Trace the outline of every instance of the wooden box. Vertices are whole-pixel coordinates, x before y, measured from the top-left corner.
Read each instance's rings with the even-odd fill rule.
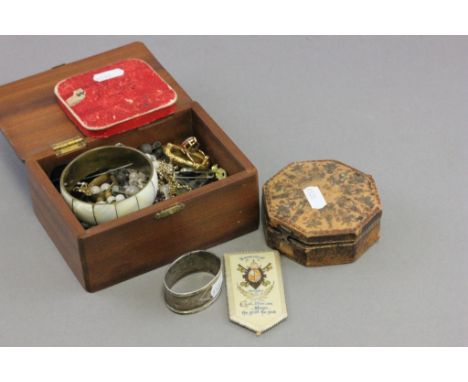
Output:
[[[251,163],[199,104],[192,100],[142,43],[137,42],[76,62],[64,64],[42,73],[0,87],[0,128],[18,155],[26,164],[34,210],[38,218],[78,279],[87,291],[93,292],[166,264],[185,252],[209,247],[257,229],[259,221],[258,181],[256,168]],[[228,171],[228,177],[165,201],[160,202],[132,214],[86,229],[81,225],[51,181],[49,175],[54,167],[70,162],[73,158],[90,148],[119,143],[134,147],[148,141],[178,142],[194,134],[203,148],[212,159]],[[148,62],[178,94],[176,110],[173,115],[134,130],[103,139],[84,137],[57,104],[53,90],[56,83],[64,78],[127,58],[137,58]]]
[[[268,245],[294,260],[306,266],[334,265],[353,262],[363,254],[379,237],[382,209],[376,185],[372,177],[343,163],[333,160],[292,162],[266,182],[263,187],[264,223],[265,234]]]

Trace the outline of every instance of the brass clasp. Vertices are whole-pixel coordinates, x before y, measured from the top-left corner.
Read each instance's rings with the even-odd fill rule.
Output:
[[[182,203],[178,203],[166,209],[156,213],[154,216],[154,219],[159,220],[175,214],[183,210],[185,206],[186,205]]]

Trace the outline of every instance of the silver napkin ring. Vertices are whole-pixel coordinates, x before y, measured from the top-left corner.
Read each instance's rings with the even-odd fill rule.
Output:
[[[222,267],[222,261],[217,256],[210,252],[204,251],[194,251],[180,257],[171,264],[164,278],[164,295],[166,303],[169,309],[180,314],[187,314],[199,312],[213,303],[220,294],[223,280]],[[196,290],[188,292],[177,292],[172,289],[176,282],[188,275],[197,272],[208,272],[215,275],[207,284]]]

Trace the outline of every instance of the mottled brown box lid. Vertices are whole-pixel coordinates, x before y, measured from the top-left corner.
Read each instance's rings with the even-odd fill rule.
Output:
[[[369,175],[336,160],[317,160],[311,161],[294,162],[286,166],[264,184],[263,188],[265,212],[268,225],[273,228],[282,230],[301,242],[309,245],[348,241],[356,240],[374,221],[380,218],[382,210],[380,199],[374,179]],[[323,208],[313,208],[303,190],[309,187],[317,187],[325,200],[326,204]]]

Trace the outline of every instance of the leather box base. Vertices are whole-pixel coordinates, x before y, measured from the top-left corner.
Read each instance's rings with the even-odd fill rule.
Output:
[[[282,254],[303,265],[309,267],[344,264],[351,263],[358,259],[370,247],[379,239],[380,233],[380,218],[373,226],[356,241],[349,243],[336,243],[324,245],[310,246],[305,245],[293,239],[286,237],[270,227],[265,222],[264,227],[266,240],[269,247],[276,249]]]
[[[313,160],[309,161],[294,162],[286,166],[266,182],[263,187],[263,204],[265,237],[269,246],[301,264],[311,266],[333,265],[351,263],[361,256],[379,237],[382,208],[376,185],[373,177],[339,161],[333,160]]]

